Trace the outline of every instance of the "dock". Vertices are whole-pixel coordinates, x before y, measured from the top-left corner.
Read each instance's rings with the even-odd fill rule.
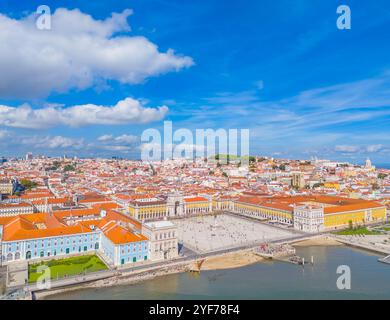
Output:
[[[254,253],[262,257],[267,259],[271,259],[283,262],[286,262],[297,265],[314,264],[314,257],[311,257],[311,261],[308,261],[304,258],[296,255],[296,249],[289,244],[270,244],[264,243],[254,249]]]
[[[269,259],[280,259],[285,257],[289,257],[295,255],[296,251],[295,248],[288,244],[275,244],[263,243],[258,246],[254,249],[254,253],[264,258]]]

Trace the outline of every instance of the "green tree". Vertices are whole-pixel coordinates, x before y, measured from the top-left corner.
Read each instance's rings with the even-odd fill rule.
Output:
[[[279,168],[281,171],[285,171],[286,170],[286,166],[287,165],[283,164],[279,166]]]
[[[54,166],[55,170],[59,168],[61,165],[62,164],[58,161],[54,161],[53,164],[53,168]]]
[[[378,179],[382,179],[381,180],[385,179],[388,175],[383,173],[379,173],[378,175]]]
[[[27,179],[22,179],[21,178],[20,183],[26,190],[30,190],[36,187],[37,185],[37,183],[29,180]]]
[[[68,164],[64,167],[63,171],[66,172],[70,171],[74,171],[76,170],[74,166],[70,164]]]

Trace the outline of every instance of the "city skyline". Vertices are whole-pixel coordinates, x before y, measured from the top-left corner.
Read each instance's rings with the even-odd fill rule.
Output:
[[[50,156],[109,157],[113,156],[138,159],[140,154],[140,136],[145,129],[154,128],[162,131],[163,121],[172,121],[174,128],[203,129],[250,128],[250,154],[279,158],[306,159],[316,157],[362,164],[368,156],[374,163],[386,164],[390,152],[389,139],[389,110],[390,68],[387,54],[390,44],[383,40],[389,36],[389,11],[382,1],[365,4],[364,9],[355,1],[347,1],[352,10],[352,30],[339,30],[336,26],[338,0],[312,4],[305,1],[261,1],[246,1],[242,4],[215,1],[199,4],[174,1],[101,1],[99,5],[76,1],[46,1],[52,13],[50,30],[38,30],[35,23],[39,1],[4,1],[0,14],[0,39],[4,45],[0,51],[0,66],[5,76],[0,82],[0,156],[23,156],[28,152]],[[107,59],[113,53],[116,59]]]

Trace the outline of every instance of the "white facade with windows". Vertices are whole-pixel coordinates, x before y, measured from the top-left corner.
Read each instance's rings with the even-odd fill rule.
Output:
[[[21,215],[26,214],[31,214],[34,212],[34,208],[31,204],[25,203],[7,203],[5,204],[0,204],[0,217],[13,216]]]
[[[324,211],[323,207],[318,206],[306,205],[300,206],[294,206],[294,228],[298,230],[310,233],[315,233],[320,232],[324,230]]]
[[[173,259],[178,256],[178,249],[177,226],[170,221],[163,220],[163,221],[150,222],[143,224],[142,229],[142,234],[149,238],[149,258],[154,261],[159,260],[164,260]]]

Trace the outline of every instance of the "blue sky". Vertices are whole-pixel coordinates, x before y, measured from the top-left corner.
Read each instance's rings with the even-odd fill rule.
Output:
[[[138,136],[147,128],[161,129],[164,120],[173,121],[174,128],[214,128],[249,128],[251,133],[250,150],[252,154],[291,158],[317,157],[362,162],[367,156],[379,163],[388,163],[390,151],[390,5],[388,1],[324,0],[182,1],[176,0],[46,1],[52,12],[52,30],[35,30],[34,14],[41,1],[1,0],[0,39],[7,45],[0,48],[0,66],[3,80],[0,85],[0,147],[4,156],[21,155],[29,151],[51,155],[110,156],[139,157]],[[352,15],[352,30],[338,30],[336,8],[342,4],[350,5]],[[137,116],[122,117],[117,104],[125,100],[123,108],[131,113],[136,109]],[[93,105],[86,113],[79,112],[86,105]],[[113,12],[122,13],[107,21]]]

